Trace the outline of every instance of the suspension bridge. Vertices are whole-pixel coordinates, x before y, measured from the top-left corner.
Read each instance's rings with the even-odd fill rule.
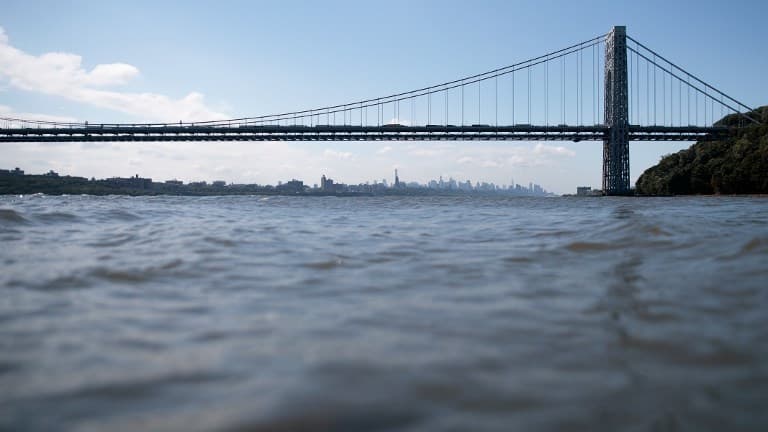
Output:
[[[286,113],[210,121],[167,123],[94,123],[57,122],[14,118],[0,118],[0,142],[167,141],[423,141],[444,140],[603,141],[603,191],[610,196],[630,193],[629,166],[629,141],[690,141],[711,139],[730,132],[716,121],[728,114],[737,114],[741,126],[758,122],[749,115],[752,109],[678,66],[627,34],[624,26],[616,26],[608,33],[537,57],[483,73],[409,91],[342,104]]]

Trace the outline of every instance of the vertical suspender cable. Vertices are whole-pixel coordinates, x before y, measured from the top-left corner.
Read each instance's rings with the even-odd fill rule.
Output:
[[[646,90],[646,118],[645,120],[646,124],[650,124],[650,85],[649,87],[650,79],[650,64],[647,60],[645,61],[646,67],[646,80],[645,84]]]
[[[578,58],[579,60],[578,65],[579,69],[578,73],[579,85],[579,125],[582,125],[584,120],[583,105],[584,98],[583,95],[583,51],[579,49],[578,54]]]
[[[707,100],[707,86],[704,86],[703,104],[704,106],[704,126],[708,126],[709,124],[708,120],[707,105],[708,101]]]
[[[592,98],[593,124],[597,124],[596,96],[596,91],[597,71],[595,65],[596,56],[595,52],[597,47],[594,44],[592,47],[592,77],[591,75],[592,81],[592,91],[591,96]]]
[[[411,106],[411,126],[415,126],[416,125],[415,114],[415,98],[413,97],[410,98]]]
[[[637,124],[641,124],[640,115],[640,57],[636,52],[635,69],[635,86],[636,86],[635,90],[636,94],[635,93],[636,109],[636,120]]]
[[[602,112],[601,105],[603,102],[601,96],[601,92],[604,85],[604,70],[601,69],[601,54],[603,51],[601,47],[601,42],[598,42],[597,46],[598,50],[597,63],[598,82],[597,89],[597,101],[598,119],[601,125],[604,121],[604,115],[600,115]],[[600,80],[600,76],[603,76],[603,80]]]
[[[634,113],[634,78],[633,80],[634,74],[633,65],[634,61],[634,57],[629,52],[629,56],[628,85],[628,107],[629,111],[628,116],[628,121],[632,124]]]
[[[666,116],[666,95],[667,97],[666,90],[666,79],[667,73],[663,70],[661,70],[660,73],[662,77],[662,87],[661,85],[662,91],[661,97],[662,107],[662,118],[661,125],[665,127],[667,119]]]
[[[511,75],[512,77],[512,125],[516,124],[515,123],[515,72],[514,69]]]
[[[669,81],[670,87],[670,126],[674,125],[673,124],[674,104],[674,92],[673,81],[673,77],[670,73]],[[669,66],[669,71],[673,70],[671,63]]]
[[[566,75],[565,64],[565,55],[561,59],[561,66],[560,71],[561,77],[560,81],[561,93],[561,124],[566,124],[565,117],[566,113],[565,102],[565,79]]]
[[[549,65],[548,59],[546,59],[544,64],[545,74],[545,81],[544,85],[545,101],[544,105],[545,115],[545,125],[548,126],[548,104],[549,100],[548,95],[548,76],[549,78],[548,69],[548,63]]]
[[[579,70],[581,59],[581,51],[576,51],[576,125],[581,125],[581,92],[579,91],[581,83],[579,81]]]
[[[431,124],[431,92],[427,94],[428,98],[428,113],[427,118],[428,116],[427,123],[428,125]]]
[[[653,60],[654,65],[653,72],[653,110],[654,114],[653,118],[653,124],[657,126],[657,110],[656,101],[657,97],[656,77],[657,73],[655,65],[656,61],[655,55],[654,53]]]
[[[695,100],[695,123],[698,127],[699,123],[699,119],[698,114],[699,116],[698,101],[698,92],[694,92]]]
[[[720,106],[721,116],[720,114],[721,119],[723,118],[725,114],[724,115],[723,97],[724,96],[720,95]]]
[[[527,70],[528,76],[527,84],[528,86],[528,123],[531,124],[531,66],[528,66]]]

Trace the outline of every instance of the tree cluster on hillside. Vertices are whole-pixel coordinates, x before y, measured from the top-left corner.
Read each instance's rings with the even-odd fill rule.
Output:
[[[641,175],[636,184],[636,193],[648,195],[721,194],[768,194],[768,105],[751,112],[749,116],[759,121],[760,125],[750,123],[747,127],[735,129],[741,124],[746,124],[744,119],[735,114],[726,116],[715,124],[734,128],[727,137],[714,141],[697,142],[688,149],[664,156],[658,164],[648,169]]]

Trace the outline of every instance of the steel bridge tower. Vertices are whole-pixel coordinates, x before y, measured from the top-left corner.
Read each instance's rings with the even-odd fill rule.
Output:
[[[629,166],[629,131],[628,108],[628,82],[626,30],[626,26],[615,26],[607,36],[606,45],[605,72],[605,94],[604,117],[605,125],[609,128],[608,139],[603,141],[603,193],[607,195],[625,195],[630,193]]]

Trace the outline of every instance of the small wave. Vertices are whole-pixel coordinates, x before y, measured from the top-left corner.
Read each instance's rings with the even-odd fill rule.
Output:
[[[140,220],[141,217],[133,213],[127,211],[121,210],[115,209],[117,210],[111,210],[105,213],[106,218],[110,220],[125,221],[133,221]]]
[[[607,243],[589,242],[573,242],[565,246],[567,249],[573,252],[581,252],[600,251],[613,250],[621,247],[616,244]]]
[[[179,259],[175,259],[161,265],[157,266],[148,267],[144,269],[117,269],[102,267],[97,268],[91,271],[91,275],[106,280],[119,283],[143,283],[162,276],[167,275],[169,270],[173,270],[182,265],[183,261]]]
[[[529,257],[523,256],[507,256],[509,257],[504,257],[503,260],[504,261],[508,263],[530,263],[534,261],[534,259]]]
[[[645,232],[651,235],[656,236],[667,236],[665,237],[671,236],[671,233],[670,233],[658,226],[652,225],[654,226],[648,226],[644,228]]]
[[[91,285],[89,280],[83,277],[79,274],[68,274],[66,275],[61,275],[53,278],[35,282],[30,281],[26,278],[22,279],[13,279],[8,282],[8,287],[16,287],[40,291],[50,291],[52,292],[64,290],[74,290],[87,288]]]
[[[0,363],[0,376],[10,373],[15,372],[20,369],[22,368],[21,364],[17,363]]]
[[[15,223],[27,223],[28,221],[19,213],[11,209],[0,209],[0,223],[4,222]]]
[[[768,238],[757,237],[752,239],[743,245],[740,250],[734,253],[727,255],[722,256],[723,259],[730,260],[741,258],[751,255],[756,255],[768,253]]]
[[[764,252],[768,251],[768,239],[762,238],[754,238],[744,245],[741,250],[741,254],[745,254],[757,252]]]
[[[145,397],[150,394],[175,386],[198,385],[231,379],[231,375],[204,371],[183,371],[164,375],[133,379],[115,380],[105,382],[88,384],[82,387],[57,395],[63,400],[81,399],[85,398],[90,399],[95,398],[100,399],[128,399]]]
[[[698,351],[686,346],[681,342],[675,342],[664,339],[652,339],[633,336],[623,332],[619,336],[619,344],[626,348],[649,352],[657,356],[663,356],[672,361],[681,364],[704,366],[738,366],[748,364],[754,362],[754,356],[748,353],[735,350],[725,347],[718,347],[704,352]]]
[[[232,247],[236,246],[236,242],[232,241],[232,240],[216,237],[207,236],[202,239],[205,241],[212,244],[228,247]]]
[[[118,234],[116,235],[111,235],[102,239],[100,239],[94,242],[87,243],[88,246],[97,247],[111,247],[120,246],[135,240],[137,237],[132,234]]]
[[[35,215],[35,219],[40,221],[49,223],[70,222],[75,222],[81,219],[78,216],[70,213],[60,212],[48,212]]]
[[[308,263],[304,264],[305,267],[317,270],[330,270],[342,266],[343,260],[337,258],[337,259],[330,260],[317,262]]]

